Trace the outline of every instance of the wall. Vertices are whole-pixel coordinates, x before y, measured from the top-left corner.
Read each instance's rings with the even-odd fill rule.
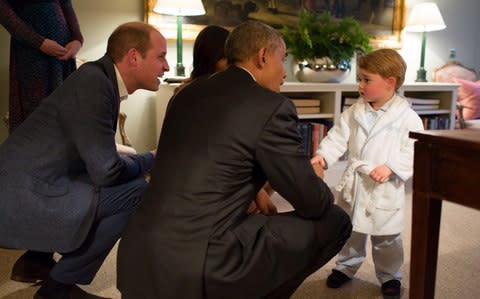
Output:
[[[119,24],[130,21],[143,20],[143,0],[108,0],[104,1],[88,0],[71,0],[77,15],[85,41],[84,44],[77,57],[86,61],[99,59],[105,53],[108,36]],[[121,110],[127,113],[126,131],[130,139],[138,151],[145,151],[155,147],[157,138],[150,132],[155,132],[155,93],[141,90],[129,96],[129,99],[121,104]],[[8,88],[9,80],[8,73],[10,36],[4,28],[0,26],[0,116],[3,117],[8,110]],[[0,126],[0,142],[6,139],[8,133],[3,123]]]
[[[477,50],[480,46],[480,18],[477,17],[480,10],[480,1],[476,0],[460,0],[456,1],[446,0],[435,0],[447,26],[444,30],[427,33],[425,61],[425,68],[427,71],[427,80],[431,82],[432,78],[433,70],[448,61],[448,53],[450,48],[454,48],[458,51],[456,59],[466,66],[473,68],[478,71],[480,70],[480,51]],[[404,32],[404,47],[398,52],[403,56],[407,63],[408,67],[406,80],[413,81],[416,79],[416,72],[419,68],[420,64],[421,40],[421,33]],[[411,8],[416,4],[429,1],[407,0],[407,16]]]
[[[466,66],[474,69],[480,72],[480,51],[476,50],[480,47],[480,18],[477,17],[480,10],[480,0],[460,0],[456,1],[446,0],[406,0],[407,12],[407,18],[412,7],[417,3],[430,2],[436,2],[447,26],[444,30],[427,33],[425,61],[425,68],[427,71],[427,80],[432,81],[433,70],[448,61],[449,49],[454,47],[457,51],[456,59]],[[403,47],[398,51],[405,60],[407,64],[406,82],[411,82],[415,81],[420,64],[421,40],[422,33],[407,32],[403,32]],[[297,81],[291,71],[291,56],[286,63],[288,74],[287,81]],[[352,83],[356,81],[355,66],[353,65],[351,74],[345,79],[344,83]]]
[[[480,0],[436,0],[447,26],[445,30],[428,33],[425,66],[427,70],[427,79],[431,80],[432,70],[448,60],[448,50],[454,47],[457,51],[457,59],[465,65],[480,70],[480,51],[476,50],[480,47],[480,18],[476,17],[480,9]],[[124,22],[143,19],[143,0],[106,0],[102,1],[94,0],[72,0],[76,12],[85,38],[84,45],[79,53],[78,57],[85,60],[91,60],[99,58],[104,54],[108,37],[115,27]],[[155,131],[156,124],[155,117],[155,93],[146,91],[136,91],[127,101],[122,103],[121,110],[126,112],[128,116],[126,127],[127,133],[138,151],[148,150],[156,146],[157,138]],[[8,109],[8,77],[9,35],[4,28],[0,26],[0,116],[3,117]],[[411,82],[415,80],[420,58],[421,34],[417,33],[404,33],[404,46],[399,52],[407,62],[408,67],[406,80]],[[172,67],[165,77],[173,75],[173,68],[176,62],[176,47],[174,41],[169,41],[167,58]],[[191,68],[193,42],[184,42],[184,64],[188,73]],[[0,123],[0,143],[7,137],[7,132],[4,126]],[[415,0],[405,0],[409,10],[414,4],[427,1]],[[355,82],[356,75],[352,72],[345,82]],[[287,80],[295,80],[290,71]],[[287,59],[286,66],[289,71],[291,61]]]

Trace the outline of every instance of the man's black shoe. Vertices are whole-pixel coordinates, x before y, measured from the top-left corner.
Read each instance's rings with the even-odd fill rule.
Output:
[[[41,295],[42,291],[40,288],[35,294],[33,298],[34,299],[54,299],[58,298],[73,299],[111,299],[113,298],[109,298],[97,296],[89,293],[85,291],[76,285],[73,285],[66,295],[67,296],[56,294],[45,295],[45,294]]]
[[[37,282],[46,280],[49,276],[50,271],[56,263],[54,259],[52,258],[53,254],[44,253],[36,254],[28,251],[20,257],[15,263],[12,269],[11,280],[22,282],[36,283]]]

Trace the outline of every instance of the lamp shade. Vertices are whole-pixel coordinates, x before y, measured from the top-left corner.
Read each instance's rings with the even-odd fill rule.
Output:
[[[421,3],[414,6],[411,12],[405,28],[406,31],[415,32],[423,32],[436,31],[441,30],[446,28],[446,26],[439,9],[436,3],[430,2],[425,3]]]
[[[178,16],[186,16],[205,15],[205,10],[201,0],[158,0],[153,10],[154,12],[162,14]]]

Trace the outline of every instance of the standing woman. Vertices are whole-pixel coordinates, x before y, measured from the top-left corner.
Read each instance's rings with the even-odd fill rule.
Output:
[[[54,89],[62,83],[64,79],[76,69],[75,57],[82,45],[83,39],[75,13],[70,0],[0,0],[0,22],[11,35],[10,56],[10,83],[9,106],[9,127],[10,133],[23,122],[38,105],[42,99],[49,95]]]

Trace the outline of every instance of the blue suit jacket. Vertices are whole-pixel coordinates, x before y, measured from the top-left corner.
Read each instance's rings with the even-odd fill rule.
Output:
[[[137,177],[151,167],[153,156],[149,153],[127,157],[118,155],[115,145],[115,136],[120,100],[113,62],[107,55],[99,60],[84,64],[48,97],[43,100],[41,104],[7,139],[0,147],[0,247],[63,252],[72,251],[80,246],[89,231],[94,219],[98,202],[98,187],[121,184]]]

